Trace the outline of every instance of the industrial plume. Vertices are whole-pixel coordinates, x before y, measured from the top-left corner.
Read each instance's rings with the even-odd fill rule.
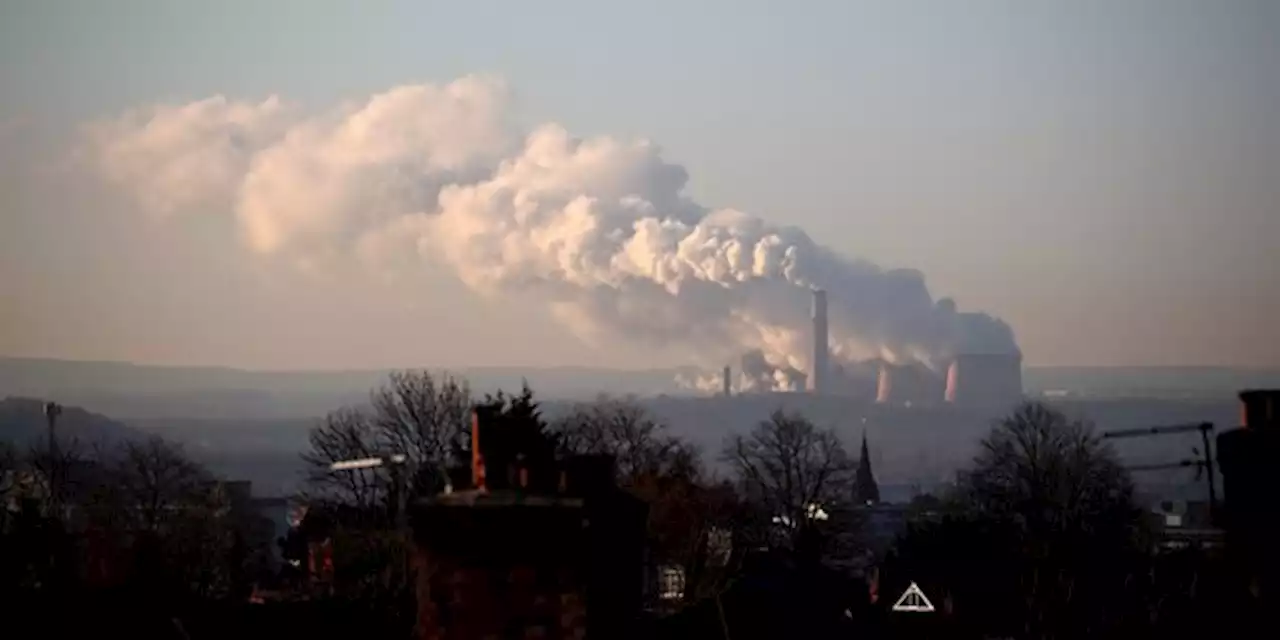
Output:
[[[619,339],[685,349],[696,364],[718,372],[724,363],[734,362],[740,388],[798,388],[812,364],[810,302],[815,288],[828,292],[831,368],[868,358],[921,363],[941,372],[956,353],[1015,353],[1017,349],[1009,326],[986,314],[960,312],[950,299],[934,300],[917,270],[887,270],[828,251],[796,227],[778,226],[738,210],[706,208],[683,194],[689,176],[648,141],[576,137],[552,123],[521,132],[509,120],[506,88],[492,78],[467,77],[443,86],[419,85],[396,87],[357,104],[309,114],[274,97],[258,104],[218,97],[190,104],[142,109],[91,127],[88,151],[105,178],[137,197],[139,206],[157,215],[231,215],[247,250],[311,269],[347,259],[378,268],[406,258],[442,262],[478,293],[531,292],[546,300],[554,316],[583,340],[600,345]]]

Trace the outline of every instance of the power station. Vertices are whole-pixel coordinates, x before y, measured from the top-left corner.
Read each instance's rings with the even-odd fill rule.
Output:
[[[860,388],[864,383],[846,371],[839,381],[842,388],[834,387],[830,357],[828,307],[827,292],[817,288],[812,295],[811,369],[807,374],[807,389],[813,395],[873,395],[878,404],[905,406],[923,406],[944,403],[960,407],[989,407],[1006,406],[1020,401],[1023,397],[1021,354],[1015,351],[1010,353],[957,353],[945,370],[937,371],[921,363],[897,364],[880,360],[872,380],[866,380],[867,389]],[[725,395],[729,393],[729,371],[724,371]]]

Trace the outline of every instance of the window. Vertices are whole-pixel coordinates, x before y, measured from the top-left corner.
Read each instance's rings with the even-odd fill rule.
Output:
[[[659,597],[663,600],[678,600],[683,598],[685,587],[685,574],[682,567],[674,565],[663,565],[659,570]]]

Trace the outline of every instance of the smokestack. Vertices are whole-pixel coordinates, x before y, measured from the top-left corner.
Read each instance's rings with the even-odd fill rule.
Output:
[[[886,362],[880,364],[878,380],[876,402],[879,403],[887,403],[891,401],[893,390],[892,386],[893,380],[892,369],[890,364]]]
[[[1022,399],[1021,356],[1017,354],[962,354],[957,356],[948,369],[946,389],[944,395],[946,402],[971,406],[999,407],[1015,403]]]
[[[723,369],[722,379],[723,391],[723,395],[727,397],[731,396],[731,367],[727,364]]]
[[[826,291],[818,289],[813,291],[813,307],[812,311],[813,325],[813,341],[812,370],[809,377],[809,390],[815,394],[825,394],[827,390],[827,379],[829,368],[829,340]]]

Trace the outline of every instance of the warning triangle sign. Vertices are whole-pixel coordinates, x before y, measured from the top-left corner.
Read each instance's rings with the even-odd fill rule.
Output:
[[[892,610],[896,612],[934,612],[935,608],[916,583],[912,582],[902,595],[892,607]]]

